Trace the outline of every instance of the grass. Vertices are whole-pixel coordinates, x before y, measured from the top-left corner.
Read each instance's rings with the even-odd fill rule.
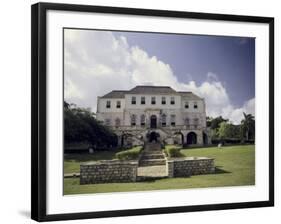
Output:
[[[151,190],[176,189],[198,188],[203,187],[212,187],[254,185],[255,183],[255,145],[240,145],[238,146],[231,146],[219,148],[215,147],[188,149],[182,149],[180,152],[187,156],[205,156],[215,158],[216,172],[215,174],[192,176],[188,178],[171,178],[163,179],[147,182],[125,183],[96,184],[88,185],[79,185],[79,178],[64,178],[64,194],[96,193],[115,192],[140,191]],[[97,160],[98,157],[104,159],[103,157],[111,158],[108,151],[103,155],[91,155],[93,160]],[[175,146],[167,146],[171,148]],[[65,163],[68,163],[67,159]],[[80,158],[84,161],[84,159]]]
[[[83,162],[87,162],[101,160],[110,160],[115,158],[115,153],[118,151],[100,151],[102,152],[97,152],[93,154],[66,154],[64,157],[64,173],[79,173],[80,171],[80,163]]]
[[[96,152],[93,154],[67,154],[64,157],[64,172],[65,174],[70,173],[79,173],[80,171],[80,163],[83,162],[87,162],[101,160],[106,160],[117,159],[116,154],[120,153],[124,153],[130,151],[128,150],[120,150],[116,151],[100,151]],[[135,152],[139,154],[141,148],[142,147],[138,146],[133,148],[129,150]]]

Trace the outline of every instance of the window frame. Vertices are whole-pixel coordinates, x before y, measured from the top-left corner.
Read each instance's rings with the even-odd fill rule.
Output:
[[[173,105],[175,105],[175,97],[173,96],[171,96],[170,100],[170,104]]]
[[[116,102],[116,108],[121,108],[121,101],[119,100],[117,101]]]
[[[157,97],[153,96],[151,98],[151,105],[156,105],[156,98]]]
[[[106,102],[106,108],[109,109],[111,108],[111,102],[112,101],[108,100]]]
[[[166,98],[167,97],[163,96],[161,98],[161,103],[162,105],[166,105]]]
[[[131,99],[131,105],[136,105],[136,96],[132,96]]]
[[[146,100],[145,96],[141,96],[141,105],[145,105],[146,104]]]

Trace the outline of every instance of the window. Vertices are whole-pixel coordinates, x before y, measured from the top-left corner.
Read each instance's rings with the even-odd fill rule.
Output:
[[[116,108],[121,108],[121,101],[117,101],[116,104]]]
[[[173,105],[175,104],[175,99],[176,98],[172,97],[171,98],[170,104]]]
[[[165,127],[166,125],[166,115],[164,114],[162,114],[161,119],[161,123],[162,127]]]
[[[115,126],[118,127],[120,126],[120,122],[121,123],[119,118],[116,118],[115,122]]]
[[[131,100],[131,104],[136,104],[136,97],[134,95]]]
[[[166,103],[166,97],[162,97],[162,101],[161,99],[163,105],[167,104]]]
[[[194,109],[197,109],[198,107],[197,102],[194,102]]]
[[[186,126],[189,126],[190,125],[190,121],[189,118],[185,118],[184,122]]]
[[[145,97],[141,97],[141,104],[145,104]]]
[[[111,106],[111,102],[110,101],[106,101],[106,108],[110,108]]]
[[[156,98],[155,97],[151,97],[151,104],[156,104]]]
[[[136,115],[133,114],[131,117],[131,126],[135,126],[136,124]]]
[[[105,124],[106,126],[110,126],[111,122],[111,120],[109,119],[105,119]]]
[[[188,109],[189,107],[189,103],[187,102],[185,102],[185,108]]]
[[[172,116],[171,114],[171,126],[175,126],[175,118],[177,117],[173,114]]]
[[[143,115],[145,114],[141,115],[141,126],[145,126],[145,115]]]

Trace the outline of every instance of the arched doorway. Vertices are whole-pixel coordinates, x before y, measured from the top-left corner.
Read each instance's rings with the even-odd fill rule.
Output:
[[[208,137],[206,133],[204,131],[203,134],[203,144],[206,145],[208,144]]]
[[[158,139],[159,134],[153,131],[153,132],[150,133],[149,137],[149,141],[152,142],[157,142],[157,137]]]
[[[117,147],[118,145],[118,137],[115,133],[112,138],[111,143],[113,147]]]
[[[150,118],[150,128],[157,128],[157,119],[156,115],[152,115]]]
[[[197,137],[196,133],[192,132],[189,132],[187,135],[187,144],[189,145],[193,144],[197,144]]]
[[[183,145],[184,143],[184,134],[183,136],[182,132],[178,131],[179,132],[175,132],[174,135],[177,136],[182,136],[180,138],[180,142],[176,143],[179,144]]]

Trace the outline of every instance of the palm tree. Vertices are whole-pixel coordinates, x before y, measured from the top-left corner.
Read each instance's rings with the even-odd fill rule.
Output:
[[[247,142],[249,139],[249,133],[254,131],[255,127],[255,123],[254,116],[251,114],[247,114],[243,112],[244,118],[241,122],[242,130],[246,131],[245,132]],[[244,133],[243,131],[243,135],[244,137]]]

